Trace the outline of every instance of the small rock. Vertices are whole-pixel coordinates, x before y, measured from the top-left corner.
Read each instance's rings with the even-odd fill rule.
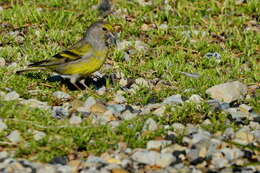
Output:
[[[224,148],[219,151],[222,153],[223,153],[225,157],[228,161],[232,161],[239,158],[243,157],[244,153],[238,149],[234,148],[235,149],[228,148]]]
[[[98,95],[104,95],[106,91],[106,88],[104,86],[100,88],[96,91]]]
[[[77,125],[81,123],[82,122],[82,118],[80,116],[72,115],[70,119],[69,120],[70,124]]]
[[[174,132],[176,132],[178,134],[183,134],[185,131],[185,126],[183,124],[179,123],[176,123],[172,124],[172,126],[174,130]]]
[[[7,129],[7,125],[4,123],[2,119],[0,119],[0,132],[6,129]]]
[[[50,162],[50,164],[52,164],[56,165],[57,164],[62,165],[66,165],[68,162],[68,158],[65,156],[56,156],[58,157],[54,157]]]
[[[235,137],[233,141],[234,142],[244,145],[247,145],[253,142],[254,137],[253,135],[248,132],[250,131],[244,131],[240,129],[239,131],[235,133]]]
[[[210,95],[211,97],[220,101],[223,101],[229,103],[239,99],[243,98],[247,91],[247,87],[243,84],[238,81],[234,81],[236,82],[230,82],[222,84],[216,85],[206,90],[206,93]]]
[[[199,103],[203,101],[203,100],[199,95],[193,94],[189,99],[189,101],[196,103]]]
[[[64,166],[59,166],[57,169],[58,172],[63,173],[72,173],[73,172],[73,168],[71,168],[71,167],[67,165],[62,165]]]
[[[221,61],[221,55],[219,53],[215,52],[211,53],[210,51],[209,53],[205,54],[205,57],[209,59],[215,58],[214,59],[219,61],[220,59]]]
[[[142,151],[138,151],[134,153],[131,157],[134,161],[138,161],[137,162],[146,164],[151,165],[155,165],[158,158],[160,158],[161,154],[160,156],[160,153],[154,151],[150,151],[144,150]]]
[[[6,63],[5,59],[4,58],[0,58],[0,67],[4,67]],[[1,11],[1,10],[0,9],[0,11]]]
[[[124,103],[126,100],[126,98],[120,94],[118,92],[115,96],[114,101],[117,103]]]
[[[117,114],[123,112],[126,108],[126,106],[122,104],[111,104],[107,106],[107,109],[112,111],[113,113]]]
[[[17,130],[15,130],[11,132],[7,137],[11,142],[16,144],[20,142],[21,140],[21,136],[19,131]]]
[[[150,85],[148,81],[142,78],[137,78],[135,81],[136,84],[139,85],[146,87],[149,87]]]
[[[197,149],[190,149],[189,151],[188,149],[187,156],[188,160],[191,162],[199,158],[199,150]]]
[[[159,149],[159,150],[166,147],[166,146],[171,144],[173,142],[166,140],[150,140],[152,141],[148,141],[146,149],[147,148],[149,150],[155,149]]]
[[[137,113],[133,113],[128,110],[126,111],[125,111],[121,114],[118,116],[124,120],[129,120],[135,118],[137,115]]]
[[[164,106],[162,106],[160,107],[154,111],[153,110],[153,114],[161,117],[162,116],[163,116],[166,109],[166,107]]]
[[[86,109],[88,113],[89,111],[90,113],[90,109],[94,104],[98,103],[97,102],[94,97],[88,97],[84,104],[85,111]]]
[[[252,107],[245,104],[241,104],[239,107],[240,111],[243,112],[247,113],[252,111]]]
[[[164,30],[168,29],[168,25],[166,24],[162,24],[158,26],[159,29]]]
[[[50,105],[49,107],[47,102],[42,102],[38,100],[34,99],[30,99],[26,100],[23,100],[19,103],[27,105],[32,108],[37,108],[46,110],[50,109]]]
[[[44,132],[38,131],[34,131],[34,135],[33,136],[36,141],[38,141],[44,138],[46,135]]]
[[[142,132],[143,131],[154,131],[158,129],[157,123],[151,118],[150,118],[146,120],[144,124]]]
[[[7,93],[4,98],[5,101],[9,101],[16,100],[20,97],[18,93],[14,91]]]
[[[119,50],[123,50],[127,48],[131,45],[131,42],[129,41],[124,40],[120,42],[117,44],[117,49]]]
[[[188,77],[195,78],[199,78],[201,75],[197,73],[189,73],[185,72],[181,72],[179,73],[183,74]]]
[[[147,47],[147,45],[141,41],[140,40],[136,40],[138,41],[135,41],[135,49],[138,51],[142,51],[146,49]]]
[[[107,110],[106,106],[102,103],[101,102],[97,102],[97,103],[93,105],[90,107],[90,111],[95,114],[102,114],[107,111]]]
[[[179,104],[183,103],[182,96],[180,94],[176,94],[178,95],[175,95],[168,97],[164,99],[163,104]]]
[[[113,168],[112,170],[111,168],[111,173],[127,173],[129,172],[124,169],[120,168]]]
[[[60,91],[57,91],[53,93],[53,96],[58,99],[63,100],[65,101],[70,99],[72,97],[70,95],[64,92]]]
[[[176,161],[176,158],[170,153],[162,153],[159,158],[156,159],[156,165],[161,167],[164,168],[168,167],[170,164]]]
[[[69,116],[69,112],[68,108],[67,108],[60,106],[54,106],[52,110],[52,116],[56,118],[63,118]]]
[[[223,134],[224,139],[229,140],[234,138],[235,134],[233,128],[229,128],[225,129],[225,130]]]
[[[228,160],[225,158],[223,156],[220,152],[216,153],[215,153],[212,158],[212,164],[213,164],[215,168],[220,169],[228,166],[229,164],[228,165]]]

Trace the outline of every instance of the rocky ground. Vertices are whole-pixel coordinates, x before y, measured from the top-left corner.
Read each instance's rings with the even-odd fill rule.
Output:
[[[138,148],[134,149],[127,147],[127,144],[123,142],[119,143],[116,150],[110,150],[104,153],[99,156],[89,155],[82,159],[77,153],[66,156],[55,157],[50,164],[35,163],[24,160],[14,159],[10,158],[8,152],[4,151],[0,153],[1,162],[0,167],[1,172],[36,172],[43,173],[47,172],[51,173],[59,172],[63,173],[76,172],[86,173],[91,172],[110,172],[115,173],[138,172],[170,172],[168,173],[187,172],[197,173],[204,172],[213,173],[217,172],[226,173],[230,172],[255,173],[260,172],[260,167],[259,163],[260,159],[259,147],[260,141],[260,116],[249,106],[245,104],[232,104],[235,102],[249,96],[247,92],[254,90],[257,86],[253,86],[249,87],[237,81],[217,85],[210,88],[206,91],[212,98],[212,100],[204,100],[198,95],[193,95],[189,98],[185,99],[180,95],[173,95],[164,99],[162,103],[149,104],[144,106],[129,105],[125,104],[125,98],[122,94],[125,92],[134,92],[136,87],[140,85],[153,85],[143,79],[138,79],[129,86],[115,95],[114,101],[108,103],[104,103],[92,97],[88,97],[84,104],[74,108],[70,102],[65,102],[70,99],[70,95],[61,91],[54,92],[53,95],[65,103],[61,106],[56,106],[52,107],[43,102],[35,100],[24,100],[14,91],[7,93],[0,93],[4,100],[19,100],[21,104],[27,104],[31,107],[50,110],[55,118],[66,118],[73,110],[74,112],[69,119],[71,126],[76,126],[82,122],[82,117],[77,115],[78,111],[86,117],[92,117],[93,123],[109,124],[114,128],[120,124],[123,120],[129,120],[142,115],[153,114],[160,117],[165,115],[166,108],[175,109],[176,106],[185,106],[185,102],[191,102],[198,105],[205,103],[210,105],[212,111],[223,112],[229,117],[224,123],[229,124],[234,121],[238,126],[236,129],[228,128],[223,131],[212,132],[201,127],[211,126],[212,122],[208,119],[204,120],[201,125],[175,123],[162,127],[168,134],[163,138],[148,141],[146,148]],[[144,122],[143,133],[148,133],[158,129],[158,124],[151,117]],[[19,131],[15,130],[10,133],[7,137],[14,145],[21,140]],[[45,133],[37,131],[34,135],[35,140],[41,140],[45,135]],[[9,127],[2,121],[0,121],[0,129],[4,130]],[[96,92],[101,95],[105,93],[105,89],[101,88]],[[121,83],[127,85],[127,83],[122,82],[126,79],[121,79]],[[182,136],[181,141],[178,141],[178,136]]]

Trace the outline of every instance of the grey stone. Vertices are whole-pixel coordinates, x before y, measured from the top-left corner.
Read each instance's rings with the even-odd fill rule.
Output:
[[[199,150],[197,149],[190,149],[189,151],[188,149],[187,156],[188,160],[191,161],[198,159],[199,155]]]
[[[183,103],[182,96],[179,94],[175,95],[173,95],[164,99],[163,102],[165,104],[178,104]]]
[[[7,137],[12,143],[16,143],[15,144],[20,142],[22,138],[21,137],[20,132],[17,130],[15,130],[11,132]]]
[[[5,101],[9,101],[16,100],[20,97],[18,93],[14,91],[7,93],[4,98]]]
[[[30,99],[26,100],[23,100],[19,103],[27,105],[32,108],[37,108],[47,110],[51,108],[50,105],[49,107],[47,102],[42,102],[38,100],[34,99]]]
[[[179,123],[173,123],[172,126],[174,130],[174,132],[176,132],[178,134],[183,134],[185,131],[185,126],[183,124]]]
[[[223,156],[221,153],[215,153],[212,157],[212,164],[213,164],[215,168],[220,169],[228,166],[229,165],[228,160],[224,157]]]
[[[161,154],[160,156],[160,153],[154,151],[150,151],[144,150],[142,151],[138,151],[134,153],[131,157],[133,160],[138,162],[150,165],[155,165],[158,158],[160,158]]]
[[[52,110],[52,116],[56,118],[63,118],[69,116],[69,112],[68,108],[60,106],[54,106]]]
[[[71,167],[67,165],[59,165],[57,169],[58,172],[61,173],[72,173],[73,171],[72,167]]]
[[[0,119],[0,132],[6,129],[7,129],[7,125],[4,123],[2,119]]]
[[[198,95],[194,94],[189,98],[189,101],[196,103],[200,103],[204,100]]]
[[[137,113],[133,113],[128,110],[124,111],[123,113],[118,115],[121,119],[125,120],[129,120],[135,118],[137,115]]]
[[[211,53],[210,51],[209,53],[205,54],[205,57],[209,59],[215,58],[213,59],[217,60],[221,60],[221,55],[219,53],[215,52]]]
[[[104,86],[100,88],[96,91],[98,95],[104,95],[106,91],[106,88]]]
[[[6,62],[4,58],[0,58],[0,67],[1,67],[5,66]],[[0,9],[0,11],[1,11],[1,10]]]
[[[230,161],[240,158],[245,154],[243,152],[236,148],[230,149],[232,148],[224,148],[219,151],[222,152],[227,160]]]
[[[122,112],[126,109],[125,105],[121,104],[111,104],[107,106],[107,109],[112,111],[113,113],[117,114]]]
[[[76,125],[81,123],[82,122],[82,118],[80,116],[72,115],[70,119],[69,120],[70,124]]]
[[[64,92],[60,91],[57,91],[53,93],[53,96],[57,98],[57,99],[64,100],[68,100],[72,97],[70,95]]]
[[[44,132],[38,131],[34,131],[34,135],[33,136],[36,141],[43,139],[46,135]]]
[[[176,158],[170,153],[163,153],[159,155],[161,156],[160,157],[156,159],[156,163],[155,164],[163,168],[166,168],[167,167],[172,163],[176,161]]]
[[[158,129],[157,123],[151,118],[150,118],[146,120],[143,127],[143,131],[147,131],[146,130],[150,131],[154,131]]]
[[[210,95],[211,97],[220,101],[223,101],[229,103],[237,100],[243,98],[247,91],[247,86],[243,84],[238,81],[233,81],[235,82],[230,82],[217,85],[214,86],[206,90],[206,93]]]
[[[126,98],[120,94],[118,92],[115,96],[114,101],[118,103],[124,103],[126,100]]]
[[[224,139],[229,140],[234,138],[235,134],[233,128],[229,128],[225,129],[225,130],[223,134]]]
[[[152,141],[148,141],[147,145],[147,149],[151,150],[152,149],[160,149],[164,148],[172,143],[171,141],[165,140],[150,140]]]

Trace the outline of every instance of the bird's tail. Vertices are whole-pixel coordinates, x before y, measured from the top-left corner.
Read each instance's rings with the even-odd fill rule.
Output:
[[[43,70],[46,68],[36,67],[31,67],[29,68],[28,68],[21,70],[16,71],[16,74],[20,74],[25,72],[34,71]]]

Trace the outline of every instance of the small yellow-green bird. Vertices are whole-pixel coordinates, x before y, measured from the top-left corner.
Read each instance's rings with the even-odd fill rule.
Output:
[[[79,89],[76,83],[79,80],[81,80],[96,71],[99,70],[104,63],[107,55],[108,49],[111,45],[116,43],[116,38],[113,34],[113,28],[110,24],[100,21],[93,24],[87,29],[85,34],[83,38],[70,48],[59,53],[55,55],[51,58],[43,61],[38,62],[28,65],[28,68],[21,70],[16,73],[19,73],[28,71],[43,70],[49,70],[57,73],[65,77],[69,77],[72,84],[78,89]],[[85,87],[84,82],[80,81]]]

